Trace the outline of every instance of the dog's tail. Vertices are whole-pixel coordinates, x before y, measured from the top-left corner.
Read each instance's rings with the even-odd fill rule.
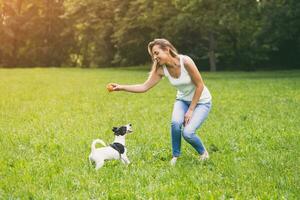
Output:
[[[106,146],[105,142],[103,140],[99,139],[96,139],[92,142],[91,149],[93,151],[97,148],[95,147],[97,143],[99,143],[103,145],[104,146]]]

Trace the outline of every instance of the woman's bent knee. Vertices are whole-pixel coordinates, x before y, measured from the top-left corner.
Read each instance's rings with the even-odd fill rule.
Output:
[[[184,139],[188,141],[191,141],[193,138],[194,132],[185,131],[184,129],[182,136],[183,134]]]

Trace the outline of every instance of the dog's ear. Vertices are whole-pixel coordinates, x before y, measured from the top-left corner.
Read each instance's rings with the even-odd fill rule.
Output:
[[[115,132],[119,129],[117,127],[113,127],[112,131]]]

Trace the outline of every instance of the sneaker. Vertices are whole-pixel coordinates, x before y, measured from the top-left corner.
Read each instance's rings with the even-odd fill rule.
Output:
[[[207,151],[206,151],[201,155],[200,156],[200,160],[204,161],[205,160],[209,159],[209,155]]]
[[[175,166],[175,165],[177,161],[177,157],[173,157],[170,162],[171,165],[174,166]]]

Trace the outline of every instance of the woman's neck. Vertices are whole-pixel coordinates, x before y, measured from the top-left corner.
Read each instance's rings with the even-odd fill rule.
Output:
[[[172,68],[176,68],[180,66],[180,61],[179,56],[175,56],[177,57],[171,57],[169,61],[167,61],[165,65],[167,66],[165,67]]]

